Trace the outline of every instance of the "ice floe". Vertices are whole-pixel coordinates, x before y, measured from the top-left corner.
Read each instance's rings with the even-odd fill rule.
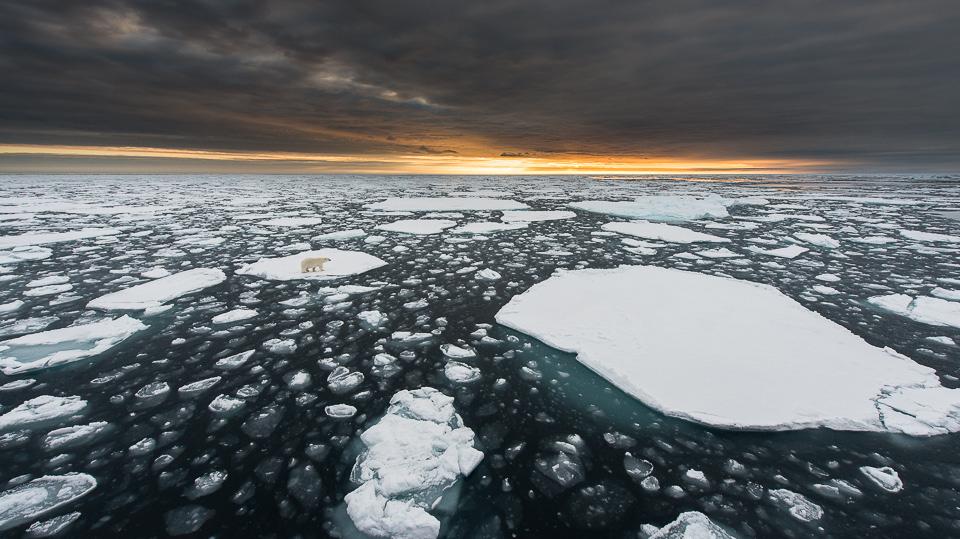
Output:
[[[0,248],[4,248],[26,246],[32,246],[93,238],[104,236],[110,236],[120,234],[121,230],[114,228],[84,228],[76,231],[40,233],[28,233],[12,236],[0,236]]]
[[[513,200],[479,197],[393,197],[380,202],[366,204],[365,208],[373,210],[400,211],[479,211],[502,210],[514,210],[527,209],[528,205]]]
[[[452,228],[458,224],[454,221],[445,219],[409,219],[395,221],[391,223],[378,225],[376,229],[392,232],[397,232],[409,234],[424,235],[437,234],[448,228]]]
[[[705,242],[720,243],[731,242],[726,238],[702,233],[686,228],[668,224],[637,221],[638,222],[614,222],[605,224],[601,227],[603,230],[653,240],[667,241],[673,243],[686,243]]]
[[[221,283],[226,280],[226,275],[220,269],[202,268],[195,268],[157,279],[96,298],[88,303],[87,307],[104,310],[142,310],[156,308],[170,301],[185,295],[203,290]]]
[[[567,204],[572,208],[590,212],[626,218],[659,221],[683,221],[708,218],[724,218],[729,216],[727,208],[736,205],[754,204],[759,205],[767,204],[765,199],[729,199],[714,195],[702,197],[679,195],[650,195],[635,198],[631,201],[612,201],[590,200]]]
[[[385,261],[375,256],[362,252],[328,248],[302,252],[292,255],[276,258],[261,258],[256,262],[242,267],[235,272],[241,275],[252,275],[266,279],[283,281],[300,279],[315,280],[330,280],[363,273],[386,265]],[[304,272],[301,265],[304,260],[311,259],[326,258],[321,271]]]
[[[869,303],[882,309],[908,318],[921,323],[938,326],[947,326],[960,328],[960,302],[951,301],[936,297],[922,296],[914,297],[904,294],[881,295],[868,298]]]
[[[736,429],[780,430],[819,427],[843,430],[893,431],[917,435],[932,435],[960,431],[960,391],[942,388],[934,371],[891,350],[873,347],[848,330],[808,310],[770,286],[680,270],[643,266],[624,266],[617,269],[561,272],[514,298],[495,316],[499,323],[531,335],[556,348],[577,353],[578,360],[627,393],[666,414],[714,426]],[[698,328],[694,339],[686,331],[691,327]]]
[[[0,432],[14,428],[27,429],[53,424],[73,418],[85,410],[88,403],[77,396],[63,397],[45,395],[40,395],[21,404],[0,415]]]
[[[0,342],[0,371],[7,375],[19,374],[48,368],[73,362],[100,354],[112,348],[148,326],[139,321],[128,316],[122,316],[115,319],[107,319],[85,324],[31,334]]]
[[[664,526],[651,535],[646,539],[733,539],[735,538],[702,513],[694,511],[682,513],[673,521]]]
[[[575,218],[577,214],[571,211],[557,210],[545,210],[539,211],[528,210],[524,211],[506,211],[502,213],[501,220],[507,223],[545,221]]]
[[[0,531],[6,530],[35,521],[47,514],[84,496],[96,488],[97,482],[93,476],[83,473],[60,475],[46,475],[4,491],[0,493]]]
[[[416,390],[405,390],[395,393],[385,416],[360,435],[365,448],[358,458],[350,478],[361,485],[345,497],[348,515],[360,531],[371,536],[404,539],[433,539],[439,535],[440,522],[427,511],[436,506],[442,496],[459,478],[470,474],[483,458],[483,454],[474,448],[474,432],[463,424],[453,405],[454,399],[432,388],[426,387]]]

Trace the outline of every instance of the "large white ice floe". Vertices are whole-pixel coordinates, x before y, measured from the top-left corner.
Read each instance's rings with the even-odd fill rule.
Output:
[[[7,251],[0,251],[0,265],[7,264],[12,264],[26,261],[47,259],[53,254],[49,248],[29,246],[19,246]]]
[[[784,430],[820,427],[842,430],[902,432],[914,435],[931,435],[960,431],[960,391],[941,387],[935,371],[891,350],[871,346],[853,333],[811,311],[767,285],[685,271],[645,266],[624,266],[616,269],[561,272],[514,298],[495,316],[499,323],[528,334],[560,350],[576,353],[579,361],[627,393],[667,415],[723,428],[758,430]]]
[[[444,219],[408,219],[404,220],[400,220],[390,223],[378,225],[376,228],[380,230],[410,234],[423,235],[437,234],[448,228],[454,227],[457,223],[455,221]]]
[[[24,402],[12,409],[0,415],[0,432],[15,429],[27,429],[59,423],[64,420],[70,419],[84,411],[88,403],[77,396],[62,397],[47,395],[41,395]]]
[[[453,229],[449,232],[460,234],[487,234],[512,230],[522,229],[528,227],[527,223],[511,223],[489,222],[472,222]]]
[[[673,521],[664,526],[647,539],[733,539],[732,535],[728,534],[725,530],[710,520],[705,514],[694,511],[682,513]]]
[[[221,283],[227,278],[224,272],[218,269],[204,268],[195,268],[157,279],[99,297],[89,302],[86,307],[105,310],[143,310],[158,307],[167,302],[188,294],[196,292]]]
[[[79,230],[62,232],[54,232],[38,233],[34,232],[11,236],[0,236],[0,248],[4,248],[26,246],[31,246],[92,238],[119,234],[121,231],[115,228],[84,228]]]
[[[702,197],[679,195],[650,195],[635,198],[631,201],[612,201],[590,200],[568,204],[570,208],[591,212],[626,218],[660,221],[683,221],[707,218],[722,218],[730,216],[726,208],[736,205],[753,204],[761,205],[767,202],[762,199],[731,199],[713,195]]]
[[[400,211],[478,211],[527,209],[528,205],[509,199],[503,199],[476,197],[396,197],[387,199],[381,202],[366,204],[365,208],[373,210]]]
[[[575,218],[577,214],[571,211],[558,210],[540,211],[531,211],[504,211],[500,219],[506,223],[525,222],[534,222]]]
[[[871,297],[866,301],[880,308],[925,324],[960,328],[960,302],[950,301],[944,299],[926,296],[913,297],[905,294],[893,294],[889,295]]]
[[[634,222],[614,222],[605,224],[600,228],[607,231],[654,240],[660,240],[675,243],[713,242],[718,243],[723,243],[731,241],[726,238],[702,233],[679,226],[641,221]]]
[[[365,447],[352,470],[351,479],[361,485],[345,497],[348,515],[359,530],[371,536],[404,539],[435,539],[439,534],[440,522],[427,511],[433,508],[447,489],[454,485],[459,478],[470,474],[483,458],[483,453],[474,448],[474,432],[463,424],[453,405],[454,399],[432,388],[426,387],[415,390],[402,390],[392,397],[386,415],[373,426],[362,433],[360,438]]]
[[[0,342],[0,371],[7,375],[21,374],[73,362],[105,352],[148,326],[137,320],[128,316],[122,316],[115,319],[107,319],[85,324],[31,334]]]
[[[21,484],[0,493],[0,531],[6,530],[35,521],[47,514],[84,496],[97,487],[97,481],[93,476],[82,473],[74,474],[42,476],[27,483]]]
[[[246,265],[236,271],[237,274],[252,275],[267,279],[284,281],[297,279],[328,280],[359,274],[384,266],[386,262],[375,256],[360,251],[349,251],[329,248],[302,252],[292,255],[276,258],[261,258],[257,262]],[[322,258],[328,259],[322,264],[322,270],[303,272],[301,263],[305,260],[311,258],[315,259]]]

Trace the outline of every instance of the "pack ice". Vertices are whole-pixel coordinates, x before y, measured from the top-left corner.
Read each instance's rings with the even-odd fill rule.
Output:
[[[302,252],[284,257],[272,258],[261,258],[256,262],[244,266],[236,271],[237,274],[258,276],[265,279],[286,281],[296,279],[329,280],[359,274],[384,266],[386,262],[375,256],[362,252],[328,248]],[[305,272],[301,271],[301,261],[307,258],[328,258],[323,267],[323,271]]]
[[[221,283],[226,279],[224,272],[218,269],[202,268],[196,268],[171,275],[115,292],[104,295],[89,302],[86,307],[105,310],[143,310],[158,307],[167,302],[185,295],[196,292]]]
[[[942,387],[935,371],[889,349],[873,347],[848,330],[808,310],[771,286],[679,270],[644,266],[622,266],[616,269],[561,272],[515,297],[495,315],[498,323],[528,334],[553,347],[576,354],[579,361],[627,393],[664,414],[728,429],[785,430],[819,427],[841,430],[901,432],[921,436],[960,431],[960,391]]]
[[[137,320],[125,315],[115,319],[107,319],[85,324],[31,334],[0,342],[0,371],[7,375],[21,374],[73,362],[105,352],[148,326]]]
[[[386,414],[381,420],[361,434],[361,441],[366,447],[357,459],[350,478],[361,485],[345,497],[348,515],[360,531],[371,536],[404,539],[433,539],[439,535],[440,522],[427,512],[437,504],[444,492],[462,476],[469,475],[483,458],[483,453],[473,448],[474,432],[463,424],[453,405],[454,399],[432,388],[426,387],[416,390],[403,390],[393,396]]]
[[[27,483],[16,486],[0,493],[0,531],[12,528],[32,522],[49,513],[86,495],[98,485],[94,476],[82,473],[75,474],[42,476]]]

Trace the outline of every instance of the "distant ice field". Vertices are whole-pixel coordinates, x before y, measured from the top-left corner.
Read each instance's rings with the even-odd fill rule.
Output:
[[[960,176],[798,176],[591,178],[583,177],[183,176],[11,176],[0,177],[0,532],[15,537],[299,536],[308,537],[946,537],[960,529],[960,288]]]

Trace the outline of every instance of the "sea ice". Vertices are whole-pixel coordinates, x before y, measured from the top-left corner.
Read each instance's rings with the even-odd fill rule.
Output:
[[[656,221],[683,221],[707,218],[724,218],[729,216],[727,208],[734,205],[753,202],[759,204],[767,202],[760,199],[739,201],[714,195],[699,197],[679,195],[650,195],[636,198],[632,201],[608,201],[592,200],[569,203],[568,207],[585,211],[632,219],[644,219]]]
[[[280,217],[261,221],[260,220],[257,224],[265,226],[280,227],[299,227],[312,226],[321,224],[322,220],[320,218],[302,217]]]
[[[860,472],[874,484],[883,490],[890,493],[895,493],[900,492],[903,488],[903,484],[897,472],[893,468],[887,467],[878,468],[869,466],[860,466]]]
[[[91,323],[35,333],[0,342],[0,371],[7,375],[20,374],[69,363],[100,354],[122,342],[137,332],[148,328],[144,323],[125,315],[115,319],[107,319]]]
[[[668,224],[639,221],[635,222],[615,222],[604,224],[601,228],[605,230],[652,240],[658,240],[685,244],[697,242],[715,242],[720,243],[729,242],[729,239],[694,231],[686,228]]]
[[[456,226],[456,222],[451,220],[441,219],[408,219],[406,220],[399,220],[391,223],[379,225],[376,228],[380,230],[410,234],[421,235],[428,235],[441,233],[444,230]]]
[[[506,211],[502,213],[501,220],[506,223],[527,222],[534,222],[575,218],[577,214],[571,211],[557,210],[550,210],[536,211],[528,210],[526,211]]]
[[[47,514],[84,496],[93,490],[98,484],[92,475],[79,473],[62,475],[46,475],[4,491],[0,495],[0,531],[7,530],[37,520]]]
[[[59,422],[73,417],[83,411],[88,403],[77,396],[63,397],[42,395],[26,401],[0,415],[0,433],[14,428],[23,429],[29,429]]]
[[[893,294],[882,296],[876,296],[868,298],[868,302],[880,308],[925,324],[960,328],[960,302],[951,301],[939,298],[924,296],[913,297],[905,294]]]
[[[157,279],[122,290],[101,296],[89,302],[86,307],[105,310],[142,310],[159,307],[169,301],[219,284],[226,280],[226,275],[220,269],[200,268],[195,268]]]
[[[664,526],[647,538],[650,539],[735,539],[722,528],[714,523],[705,514],[695,511],[682,513],[673,521]]]
[[[902,229],[898,232],[905,238],[916,241],[955,243],[960,243],[960,236],[909,230]]]
[[[366,235],[365,231],[361,229],[351,229],[347,230],[321,234],[313,237],[313,241],[323,242],[324,241],[343,241],[362,237]]]
[[[121,230],[114,228],[84,228],[80,230],[63,232],[33,233],[29,233],[13,236],[0,236],[0,248],[4,248],[26,246],[32,246],[91,238],[120,234]]]
[[[48,259],[52,254],[52,250],[47,248],[31,246],[16,247],[9,251],[4,251],[0,252],[0,265],[17,263],[25,261]]]
[[[361,485],[345,497],[348,515],[360,531],[371,536],[404,539],[435,539],[439,534],[440,522],[426,511],[435,507],[444,493],[462,476],[469,475],[483,458],[483,453],[474,448],[474,432],[463,424],[453,405],[454,399],[432,388],[426,387],[416,390],[403,390],[392,396],[386,416],[360,435],[365,448],[358,457],[350,478]]]
[[[960,431],[960,391],[942,388],[934,371],[891,350],[873,347],[846,329],[810,311],[770,286],[679,270],[642,266],[623,266],[617,269],[561,272],[514,298],[495,316],[499,323],[534,336],[550,346],[577,354],[577,359],[619,388],[665,414],[715,426],[734,429],[779,430],[824,427],[833,429],[903,432],[914,435],[932,435]],[[695,340],[686,333],[691,326],[699,329]]]
[[[823,234],[805,233],[796,233],[792,236],[806,243],[820,247],[832,249],[840,247],[840,243],[835,239]]]
[[[381,202],[366,204],[365,208],[373,210],[402,211],[479,211],[502,210],[513,210],[528,209],[527,205],[513,200],[476,197],[414,197],[406,198],[401,197],[397,198],[389,198]]]
[[[219,314],[213,317],[210,321],[214,324],[227,324],[245,320],[256,317],[258,313],[255,309],[239,308]]]
[[[746,250],[756,253],[765,255],[791,259],[796,257],[810,250],[809,249],[798,245],[791,245],[785,247],[767,250],[754,246],[750,246],[746,247]]]
[[[282,281],[299,279],[318,280],[329,280],[363,273],[384,266],[386,262],[375,256],[360,251],[350,251],[328,248],[298,253],[280,258],[260,258],[257,262],[246,265],[236,271],[237,274],[258,276],[262,278]],[[303,272],[301,268],[301,261],[308,258],[327,258],[322,271]]]
[[[450,230],[450,232],[458,234],[471,234],[478,235],[527,228],[527,223],[510,223],[488,222],[472,222]]]

